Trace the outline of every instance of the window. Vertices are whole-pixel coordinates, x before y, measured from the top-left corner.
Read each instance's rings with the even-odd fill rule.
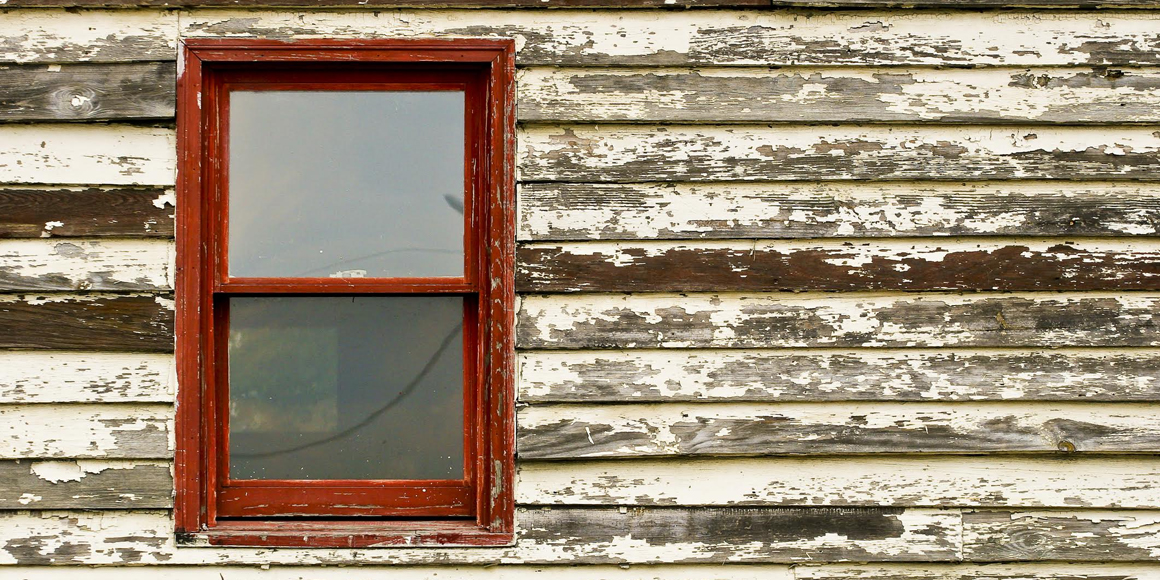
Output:
[[[179,91],[177,350],[179,380],[176,463],[176,525],[180,540],[215,544],[272,546],[491,545],[511,543],[513,524],[513,306],[512,45],[509,41],[465,40],[291,42],[207,39],[185,41]]]

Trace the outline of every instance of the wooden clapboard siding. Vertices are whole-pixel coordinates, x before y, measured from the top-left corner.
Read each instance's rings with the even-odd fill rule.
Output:
[[[963,516],[963,545],[964,557],[974,561],[1024,561],[1047,560],[1092,561],[1155,561],[1160,555],[1160,537],[1155,533],[1160,521],[1160,512],[1151,511],[1082,511],[1074,512],[968,511]]]
[[[23,460],[19,461],[0,461],[0,509],[8,510],[47,509],[136,509],[167,508],[172,505],[172,479],[169,463],[138,461],[106,461],[102,460],[50,461]]]
[[[174,317],[172,298],[152,295],[118,295],[104,294],[66,295],[0,295],[0,348],[51,350],[58,349],[105,351],[172,352],[174,347],[173,321]]]
[[[35,62],[57,63],[74,62],[111,62],[175,60],[177,43],[177,16],[175,12],[158,10],[138,11],[13,10],[8,9],[0,20],[0,62],[24,63]]]
[[[173,190],[118,188],[26,188],[0,188],[0,238],[95,237],[140,238],[172,238],[174,234],[174,194]]]
[[[0,405],[0,428],[3,432],[0,442],[0,459],[156,458],[167,458],[173,456],[169,441],[172,407],[167,405],[99,405]]]
[[[68,240],[0,240],[0,291],[101,290],[155,290],[170,291],[173,287],[173,243],[159,240],[135,241],[108,240],[100,241]]]
[[[524,66],[666,66],[923,65],[946,66],[1143,66],[1160,64],[1160,15],[1153,12],[1051,13],[1029,10],[1007,12],[885,11],[676,11],[629,13],[621,11],[428,11],[418,10],[345,12],[270,10],[200,10],[183,13],[180,33],[185,36],[248,36],[272,38],[320,37],[398,37],[436,35],[507,36],[517,38],[517,64]]]
[[[123,125],[14,125],[0,126],[0,182],[14,183],[119,185],[150,185],[173,186],[175,178],[176,144],[174,130],[170,128]]]
[[[1128,294],[1093,293],[1079,294],[970,295],[952,294],[894,295],[886,294],[816,295],[756,294],[525,295],[522,299],[517,328],[517,345],[526,349],[597,349],[642,347],[747,348],[786,347],[972,347],[1160,346],[1160,296],[1142,293]]]
[[[519,400],[525,403],[579,403],[732,401],[775,402],[842,401],[965,401],[990,400],[1061,401],[1160,401],[1160,354],[1155,349],[1116,349],[992,350],[988,349],[871,349],[717,350],[687,349],[612,351],[599,350],[563,351],[524,351],[519,354]]]
[[[365,7],[494,8],[694,8],[766,8],[787,6],[856,7],[942,7],[955,9],[972,8],[1040,7],[1045,8],[1150,8],[1154,6],[1145,0],[892,0],[86,0],[9,0],[9,7],[124,7],[151,6],[200,8],[205,7],[267,7],[278,6],[292,8],[343,7]]]
[[[520,178],[527,181],[602,182],[690,181],[848,180],[1077,179],[1160,180],[1160,132],[1144,127],[1120,127],[1115,130],[1081,127],[1059,128],[1028,127],[1008,128],[921,125],[892,127],[820,127],[761,125],[716,126],[590,125],[532,125],[520,130]]]
[[[175,88],[176,62],[162,62],[113,64],[15,65],[0,65],[0,121],[136,120],[143,119],[172,119],[175,113]]]
[[[353,578],[389,578],[393,580],[442,580],[447,577],[462,580],[541,580],[545,578],[556,580],[796,580],[790,566],[777,564],[746,564],[725,567],[715,566],[654,565],[625,567],[613,565],[567,566],[527,566],[515,565],[502,567],[462,566],[447,568],[402,565],[346,567],[282,567],[272,570],[263,570],[259,567],[201,566],[171,566],[164,570],[164,580],[203,580],[216,576],[233,580],[349,580]],[[85,571],[86,580],[156,580],[159,571],[153,567],[92,568]],[[18,580],[59,580],[60,569],[51,567],[10,567],[6,571]]]
[[[784,182],[607,184],[545,182],[520,185],[519,239],[537,241],[666,239],[855,238],[1015,235],[1032,236],[1154,236],[1160,232],[1160,196],[1155,186],[1128,183],[1052,182],[967,182],[948,184],[927,181],[906,183]]]
[[[684,460],[680,459],[621,461],[522,462],[516,499],[520,504],[632,506],[805,506],[809,505],[874,506],[1069,508],[1160,508],[1160,461],[1153,457],[1092,457],[1062,456],[1045,458],[865,456],[856,458],[745,458]]]
[[[1160,453],[1160,407],[1149,405],[996,403],[968,405],[939,403],[883,404],[698,404],[679,405],[531,406],[519,411],[518,452],[523,459],[557,459],[723,455],[804,455],[960,453]]]
[[[404,563],[413,565],[556,564],[776,563],[855,558],[859,561],[954,561],[959,551],[959,512],[951,510],[884,508],[637,508],[622,512],[615,508],[527,508],[517,510],[517,544],[507,548],[397,548],[381,550],[289,549],[175,547],[169,513],[140,511],[101,512],[0,512],[0,563],[29,565],[170,564],[264,564],[287,565]]]
[[[523,245],[517,252],[517,289],[525,292],[712,291],[725,288],[735,291],[790,291],[929,290],[1009,291],[1160,290],[1160,245],[1115,243],[1017,240],[979,241],[964,244],[944,241],[782,243],[766,241],[650,242],[592,242],[563,245],[547,244]]]
[[[793,568],[796,580],[1075,580],[1079,579],[1102,580],[1152,580],[1160,575],[1160,566],[1152,562],[1130,563],[1078,563],[1036,562],[1031,563],[997,564],[926,564],[918,566],[911,564],[802,564]]]
[[[1160,72],[1155,69],[1049,69],[1003,68],[968,70],[890,69],[687,69],[584,69],[541,67],[523,70],[519,77],[519,117],[526,122],[698,122],[711,123],[756,122],[801,123],[832,122],[861,123],[939,121],[976,124],[1017,123],[1109,124],[1153,123],[1160,119]]]
[[[161,354],[125,353],[59,352],[0,351],[0,403],[86,403],[173,402],[175,387],[173,356]]]

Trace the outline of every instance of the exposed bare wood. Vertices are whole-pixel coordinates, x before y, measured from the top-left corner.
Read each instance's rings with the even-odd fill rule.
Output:
[[[1154,508],[1160,505],[1160,462],[1151,457],[1089,457],[1063,456],[1051,458],[951,457],[862,457],[852,458],[762,458],[557,462],[524,461],[520,466],[517,502],[530,504],[675,506],[684,505],[803,506],[808,505],[883,506],[1067,508],[1088,507],[1111,508]]]
[[[173,305],[171,299],[149,295],[86,295],[82,296],[60,295],[30,296],[0,296],[0,348],[37,349],[63,349],[105,351],[172,352],[174,347],[173,328]]]
[[[0,291],[97,290],[173,290],[173,243],[159,240],[139,241],[108,240],[104,241],[58,240],[0,240],[0,285]]]
[[[169,463],[149,462],[81,460],[76,461],[0,461],[0,509],[108,509],[129,508],[133,509],[166,508],[172,505],[172,479]]]
[[[143,119],[170,119],[174,117],[176,63],[168,62],[113,64],[17,65],[0,65],[0,121],[136,120]]]
[[[166,128],[119,125],[14,125],[0,126],[0,181],[13,183],[138,185],[172,186],[174,182],[176,147],[174,130]]]
[[[0,411],[0,459],[69,459],[168,458],[173,456],[169,441],[173,407],[166,405],[2,405]]]
[[[1149,123],[1160,120],[1160,71],[1153,69],[988,69],[964,70],[826,69],[631,69],[609,70],[557,68],[533,68],[521,72],[519,111],[521,120],[539,122],[829,122],[859,123],[940,121],[960,123],[1108,124]]]
[[[153,402],[174,402],[173,356],[160,354],[118,353],[0,351],[0,403]]]
[[[1093,561],[1155,561],[1160,555],[1160,539],[1155,530],[1160,524],[1160,511],[1091,511],[1057,512],[981,511],[963,513],[964,558],[974,561],[1019,561],[1042,560]]]
[[[1160,346],[1160,297],[1155,295],[1090,293],[1082,295],[1035,294],[994,296],[931,294],[919,296],[866,295],[830,296],[797,296],[782,294],[706,294],[523,296],[517,342],[521,348],[579,348],[592,349],[656,347],[717,347],[740,348],[785,347],[975,347],[1004,346],[1041,347],[1082,346]]]
[[[351,7],[360,8],[371,7],[394,8],[410,7],[431,9],[448,8],[646,8],[654,7],[683,8],[713,8],[770,7],[770,0],[89,0],[9,0],[7,6],[12,7],[105,7],[118,8],[148,6],[172,8],[178,7],[193,8],[229,7],[246,8],[284,7],[289,8]],[[1121,5],[1132,6],[1142,0],[1099,0],[1115,6]],[[1050,3],[1075,0],[1036,0]]]
[[[1111,132],[1103,128],[1077,128],[1011,127],[1007,128],[912,126],[886,127],[724,126],[647,126],[603,125],[595,126],[527,126],[520,133],[520,179],[527,181],[558,181],[581,182],[839,180],[1086,179],[1160,179],[1160,130],[1124,127]]]
[[[955,236],[1001,235],[1076,236],[1155,235],[1160,232],[1160,199],[1150,187],[1134,184],[1002,182],[994,183],[771,183],[723,183],[607,184],[531,183],[520,186],[520,239],[527,240],[662,239]]]
[[[529,292],[614,292],[753,291],[966,290],[1038,291],[1131,290],[1160,290],[1160,245],[1151,244],[1009,240],[968,243],[923,241],[917,242],[852,242],[792,243],[761,241],[645,242],[592,242],[563,245],[538,244],[521,246],[517,253],[517,289]]]
[[[853,401],[860,400],[915,401],[1023,400],[1042,401],[1160,401],[1160,355],[1153,349],[1060,349],[1045,351],[982,350],[819,350],[731,350],[525,351],[520,354],[520,401],[529,403],[564,402],[589,403],[715,401]]]
[[[174,234],[174,194],[172,190],[151,189],[65,188],[0,188],[0,238],[93,237],[111,237],[134,238],[146,237],[171,238]]]
[[[472,12],[408,10],[371,12],[197,10],[182,16],[182,36],[251,36],[273,38],[318,37],[396,37],[442,35],[516,37],[519,63],[525,65],[570,66],[629,65],[848,65],[863,66],[886,65],[989,66],[1160,65],[1160,14],[1150,12],[1083,14],[1025,10],[1008,12],[886,11],[869,12],[817,11],[672,11],[645,13],[627,19],[624,11],[480,11]]]
[[[804,564],[793,568],[796,580],[1153,580],[1160,576],[1160,565],[1152,562],[1130,563],[1069,563],[1038,562],[1034,563],[998,564],[836,564]]]
[[[42,565],[131,564],[269,564],[282,565],[406,563],[411,565],[504,564],[542,564],[787,563],[820,559],[868,561],[950,561],[958,556],[958,511],[887,508],[704,508],[604,509],[528,509],[517,510],[518,542],[509,548],[397,548],[376,550],[223,548],[175,546],[171,521],[167,512],[0,512],[0,564]]]
[[[176,56],[177,34],[177,14],[169,10],[127,11],[5,10],[0,21],[0,62],[39,62],[56,63],[80,61],[91,62],[108,62],[174,60]]]
[[[717,404],[700,403],[695,405],[531,406],[519,412],[518,451],[522,459],[557,459],[721,455],[831,455],[877,453],[1099,453],[1160,453],[1160,419],[1156,405],[1121,406],[1106,404],[942,404],[916,403],[899,405]]]

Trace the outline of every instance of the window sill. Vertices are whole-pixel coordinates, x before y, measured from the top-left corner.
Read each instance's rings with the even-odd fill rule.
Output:
[[[324,522],[247,521],[243,522],[219,522],[214,528],[193,533],[177,533],[177,546],[196,547],[214,546],[219,547],[353,548],[402,547],[495,547],[515,545],[515,535],[511,532],[491,532],[470,522],[382,522]]]

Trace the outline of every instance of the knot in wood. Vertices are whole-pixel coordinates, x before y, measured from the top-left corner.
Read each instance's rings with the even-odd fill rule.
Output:
[[[51,98],[56,109],[63,115],[79,117],[87,117],[93,115],[99,107],[99,96],[95,90],[87,87],[67,87],[54,91]]]
[[[1071,441],[1063,440],[1058,443],[1057,447],[1059,451],[1066,453],[1075,453],[1076,449],[1075,445]]]

